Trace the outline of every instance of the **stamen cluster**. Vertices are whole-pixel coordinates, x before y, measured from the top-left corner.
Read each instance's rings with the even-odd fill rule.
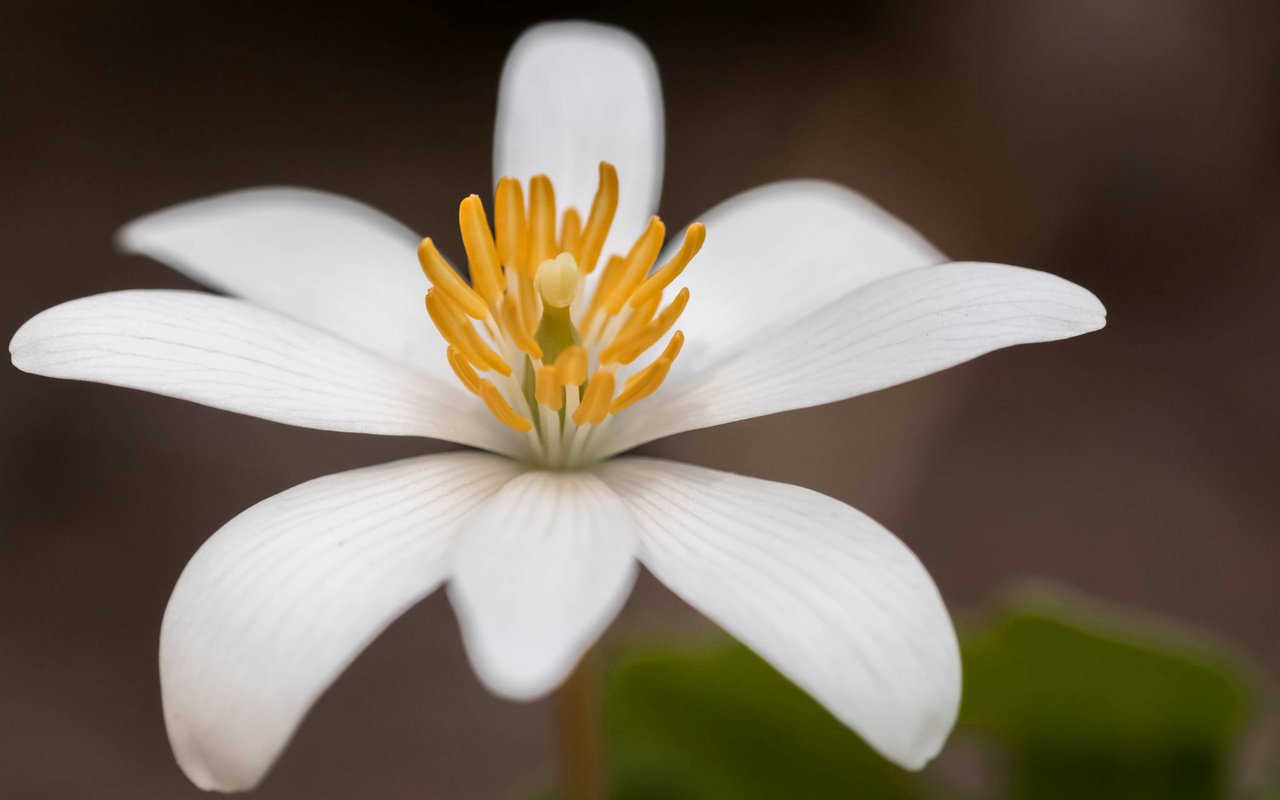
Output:
[[[547,466],[572,466],[594,460],[601,434],[610,417],[657,391],[684,343],[683,333],[676,330],[658,356],[640,369],[632,365],[672,329],[690,298],[685,288],[663,307],[663,292],[680,274],[703,245],[706,230],[700,222],[689,226],[678,252],[661,268],[652,270],[664,242],[665,226],[655,215],[626,255],[610,255],[602,270],[596,271],[618,203],[618,178],[613,165],[601,163],[597,191],[585,222],[574,207],[565,209],[558,225],[554,188],[545,174],[530,179],[527,203],[520,181],[504,177],[498,182],[492,230],[479,196],[471,195],[460,204],[459,223],[472,283],[465,282],[440,254],[430,238],[423,240],[417,253],[432,287],[426,295],[426,309],[448,344],[447,359],[463,385],[480,398],[500,422],[527,437],[531,458]]]

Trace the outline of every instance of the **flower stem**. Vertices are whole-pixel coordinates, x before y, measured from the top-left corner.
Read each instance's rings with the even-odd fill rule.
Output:
[[[607,796],[600,702],[599,666],[594,647],[582,659],[578,666],[559,690],[555,698],[555,712],[560,754],[560,765],[563,800],[605,800]]]

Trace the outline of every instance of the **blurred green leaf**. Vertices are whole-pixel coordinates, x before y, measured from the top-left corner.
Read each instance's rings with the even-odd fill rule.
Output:
[[[1175,798],[1218,798],[1228,796],[1227,769],[1231,752],[1249,707],[1249,693],[1238,666],[1215,647],[1188,632],[1105,607],[1059,589],[1035,588],[1013,594],[994,623],[962,636],[965,679],[960,725],[984,732],[1007,747],[1010,797],[1040,800]]]
[[[743,646],[728,641],[711,647],[685,648],[670,647],[631,648],[621,657],[612,673],[606,704],[607,732],[613,763],[615,797],[624,800],[770,800],[779,798],[901,800],[919,797],[909,775],[875,755],[865,743],[820,706]]]
[[[1184,629],[1091,601],[1077,594],[1041,586],[1010,594],[986,620],[960,625],[966,683],[957,734],[989,746],[983,797],[1022,800],[1218,800],[1229,796],[1228,765],[1250,706],[1251,694],[1240,665],[1225,649]],[[860,738],[745,647],[718,637],[689,646],[671,642],[628,645],[614,649],[605,706],[614,795],[617,800],[845,800],[892,800],[968,796],[903,771],[876,755]]]

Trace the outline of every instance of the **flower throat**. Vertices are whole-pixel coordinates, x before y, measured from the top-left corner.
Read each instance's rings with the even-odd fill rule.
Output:
[[[570,467],[595,460],[593,444],[611,417],[658,390],[684,343],[683,333],[675,330],[657,356],[641,367],[636,363],[671,330],[690,298],[685,288],[664,306],[663,293],[702,247],[706,229],[700,222],[690,225],[676,254],[658,270],[652,270],[664,242],[665,226],[655,215],[625,256],[612,254],[597,273],[618,200],[618,176],[612,164],[601,163],[597,191],[585,222],[575,208],[567,208],[558,219],[553,185],[547,175],[534,176],[529,182],[527,200],[519,180],[504,177],[498,182],[492,230],[480,197],[471,194],[460,204],[459,225],[472,279],[470,285],[445,261],[430,238],[422,240],[417,257],[432,286],[426,296],[426,310],[448,344],[447,358],[458,378],[501,423],[526,436],[533,459],[548,466]]]

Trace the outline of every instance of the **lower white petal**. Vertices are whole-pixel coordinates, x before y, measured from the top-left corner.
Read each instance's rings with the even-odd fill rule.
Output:
[[[903,543],[867,516],[829,497],[804,489],[661,460],[628,458],[608,463],[600,474],[627,501],[639,528],[638,558],[667,586],[766,659],[885,756],[906,768],[919,769],[938,752],[955,722],[960,694],[960,661],[954,631],[943,602],[923,566]]]
[[[498,695],[519,700],[537,699],[560,684],[619,611],[629,593],[636,574],[633,521],[622,500],[598,478],[588,473],[528,472],[512,481],[482,506],[460,531],[449,595],[456,608],[470,658],[480,678]]]
[[[450,453],[416,458],[324,477],[301,485],[259,503],[223,526],[196,554],[180,577],[165,613],[160,639],[160,670],[165,719],[176,758],[187,776],[201,788],[228,791],[250,789],[263,777],[319,695],[391,621],[439,585],[444,578],[449,548],[460,520],[518,471],[514,462],[484,453]]]
[[[708,364],[704,371],[672,377],[654,397],[617,418],[605,453],[616,453],[665,435],[849,398],[913,380],[1011,345],[1059,340],[1099,329],[1105,324],[1105,310],[1096,297],[1083,288],[1051,274],[1013,266],[968,262],[929,266],[896,273],[851,292],[755,344],[721,365]]]
[[[438,438],[512,454],[520,440],[491,420],[482,404],[455,384],[447,384],[301,323],[235,299],[199,292],[163,290],[130,290],[80,298],[41,312],[19,328],[10,345],[13,363],[22,370],[45,376],[83,380],[139,389],[288,424],[328,430]]]

